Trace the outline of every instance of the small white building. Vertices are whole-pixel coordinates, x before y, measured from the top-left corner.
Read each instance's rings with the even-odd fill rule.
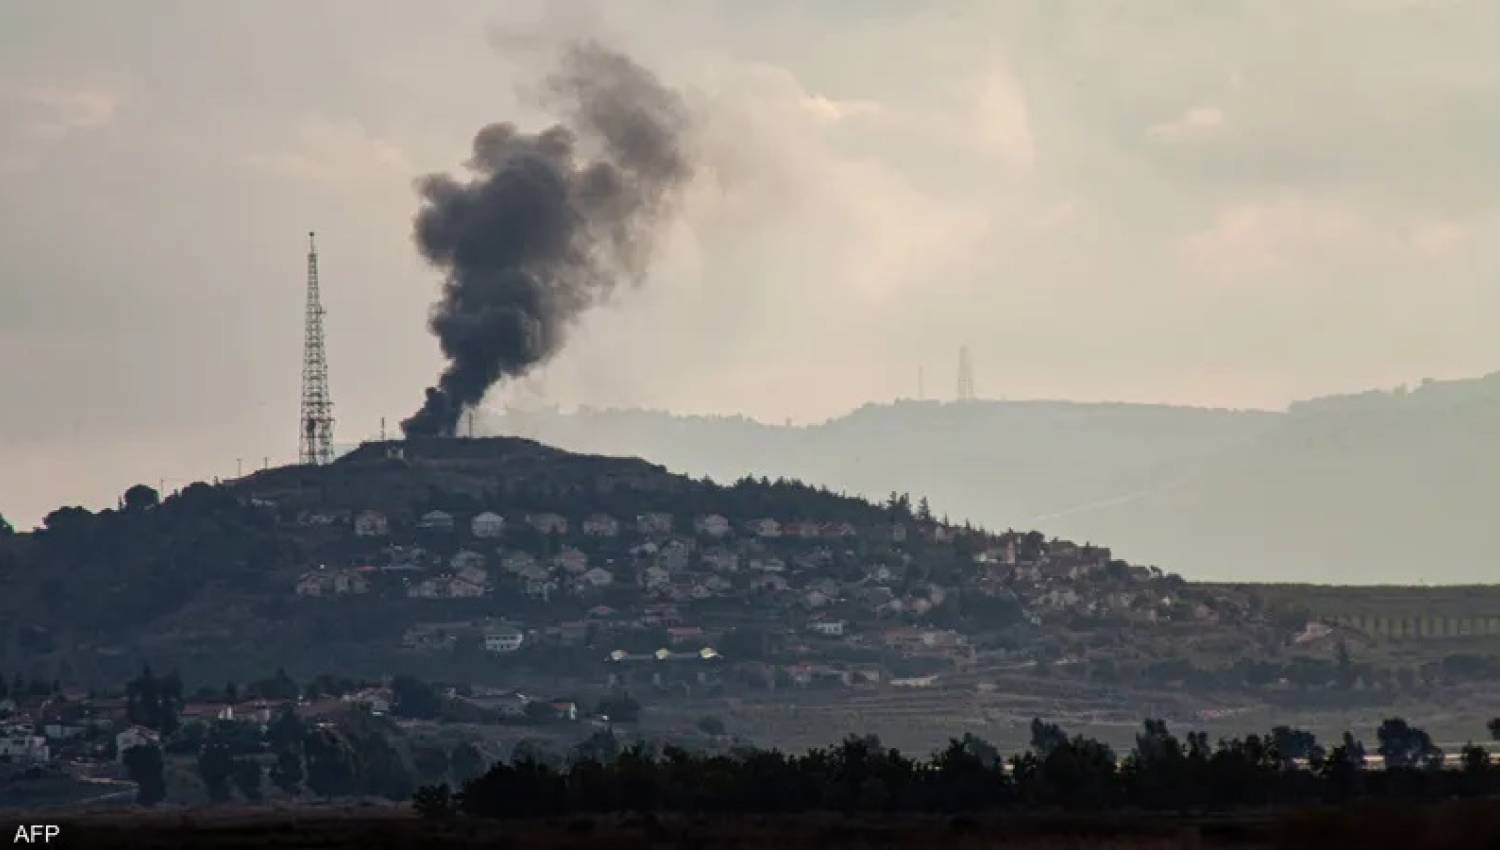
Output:
[[[750,521],[747,525],[748,530],[757,537],[769,539],[782,537],[781,524],[773,518],[760,518]]]
[[[123,762],[124,756],[129,749],[139,746],[152,746],[160,744],[158,732],[142,726],[134,725],[115,735],[115,744],[117,760]]]
[[[0,756],[14,762],[30,763],[35,764],[44,763],[50,760],[50,750],[45,737],[34,735],[27,729],[16,728],[7,730],[0,736]]]
[[[612,516],[602,513],[596,513],[586,517],[582,524],[582,531],[585,536],[596,537],[616,537],[619,533],[619,522]]]
[[[454,519],[453,515],[441,510],[433,510],[421,515],[418,524],[418,528],[426,531],[443,532],[452,532],[454,528]]]
[[[722,537],[728,534],[731,529],[730,524],[727,518],[718,514],[710,514],[696,517],[694,523],[694,529],[698,534],[716,538]]]
[[[494,653],[508,653],[517,651],[524,644],[524,634],[517,628],[501,628],[486,633],[483,638],[485,650]]]
[[[739,556],[731,550],[721,547],[716,547],[703,551],[702,556],[702,563],[708,568],[716,572],[725,573],[732,573],[737,571],[739,567]]]
[[[568,530],[568,522],[566,518],[555,513],[538,513],[536,514],[527,514],[525,518],[526,523],[537,532],[544,534],[566,534]]]
[[[472,550],[465,549],[459,551],[453,555],[449,562],[450,568],[456,571],[469,567],[484,568],[487,564],[487,560],[483,554]]]
[[[595,588],[604,588],[612,585],[614,581],[614,577],[612,573],[600,567],[595,567],[584,572],[578,579],[581,584]]]
[[[636,516],[636,529],[639,534],[649,536],[667,535],[671,533],[673,526],[673,515],[665,512],[651,512]]]
[[[503,536],[505,528],[505,519],[497,513],[487,511],[476,515],[471,519],[470,526],[472,536],[476,538],[491,539]]]
[[[382,537],[388,534],[389,526],[388,519],[382,514],[373,510],[367,510],[357,514],[353,521],[353,527],[355,535],[361,537]]]
[[[818,619],[808,623],[807,630],[820,635],[830,637],[842,637],[845,633],[847,622],[842,619]]]
[[[472,585],[483,587],[489,584],[489,575],[487,570],[482,567],[470,564],[464,566],[457,570],[456,574],[456,578]]]
[[[584,552],[574,547],[564,546],[560,552],[554,557],[554,562],[567,573],[574,574],[580,574],[588,569],[588,557]]]

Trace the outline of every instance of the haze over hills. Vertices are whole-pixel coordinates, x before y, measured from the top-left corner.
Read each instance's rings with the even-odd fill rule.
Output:
[[[1125,557],[1201,579],[1351,583],[1456,583],[1492,581],[1494,573],[1488,554],[1500,540],[1492,515],[1500,473],[1500,372],[1476,379],[1424,382],[1418,387],[1326,397],[1292,404],[1285,413],[1134,404],[1022,401],[874,403],[820,425],[784,428],[737,417],[682,416],[641,410],[509,411],[484,423],[498,432],[522,434],[573,450],[638,455],[691,474],[726,480],[744,475],[793,477],[879,498],[893,489],[929,496],[938,511],[1000,529],[1037,527],[1068,539],[1106,541]]]

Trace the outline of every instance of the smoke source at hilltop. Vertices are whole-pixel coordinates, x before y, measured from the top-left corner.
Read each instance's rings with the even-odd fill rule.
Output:
[[[415,220],[415,242],[425,258],[446,273],[442,296],[429,321],[449,362],[419,410],[401,424],[407,436],[452,435],[463,410],[480,402],[489,388],[503,378],[522,376],[561,349],[570,323],[622,280],[640,280],[646,269],[654,237],[692,170],[683,146],[688,114],[680,97],[629,58],[592,43],[567,49],[560,70],[546,81],[545,89],[566,122],[532,135],[508,123],[490,124],[476,133],[467,181],[444,174],[429,175],[418,182],[423,204]]]

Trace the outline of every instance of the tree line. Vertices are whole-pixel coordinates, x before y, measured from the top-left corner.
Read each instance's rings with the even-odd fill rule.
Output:
[[[1399,718],[1389,718],[1375,731],[1382,770],[1367,770],[1365,744],[1349,732],[1328,748],[1311,733],[1289,727],[1210,743],[1205,732],[1191,732],[1179,739],[1162,720],[1145,720],[1131,751],[1120,759],[1107,744],[1034,719],[1030,748],[1007,759],[985,740],[966,734],[924,760],[882,746],[875,736],[849,736],[837,745],[797,754],[746,748],[710,755],[668,745],[657,750],[643,745],[578,749],[569,763],[560,766],[522,752],[462,785],[457,794],[446,784],[422,786],[412,798],[416,809],[427,817],[518,818],[617,811],[783,813],[817,810],[853,812],[950,812],[1013,808],[1084,810],[1123,807],[1188,810],[1347,802],[1358,799],[1429,800],[1500,792],[1500,772],[1482,745],[1465,745],[1457,768],[1445,768],[1443,754],[1427,733]],[[1499,718],[1489,724],[1492,737],[1500,736]]]

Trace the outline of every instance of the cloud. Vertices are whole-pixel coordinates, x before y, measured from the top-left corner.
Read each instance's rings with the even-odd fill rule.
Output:
[[[1409,232],[1409,243],[1413,249],[1422,254],[1432,256],[1440,256],[1447,255],[1469,238],[1471,230],[1467,226],[1448,220],[1439,220],[1420,223],[1412,227]]]
[[[1166,142],[1181,142],[1205,137],[1218,131],[1225,124],[1225,116],[1222,110],[1213,106],[1197,106],[1189,109],[1176,118],[1155,124],[1147,128],[1147,135],[1151,138]]]
[[[287,148],[269,152],[252,152],[244,158],[251,167],[278,176],[343,188],[378,185],[383,187],[398,186],[404,191],[416,170],[401,147],[372,133],[359,121],[310,118],[299,124]]]
[[[0,81],[0,173],[23,171],[35,167],[49,147],[77,134],[103,129],[114,123],[125,100],[123,93],[103,86],[53,83],[18,84]]]
[[[1371,226],[1363,215],[1347,207],[1297,198],[1289,198],[1267,203],[1245,203],[1225,207],[1216,214],[1212,224],[1181,239],[1177,253],[1191,275],[1219,280],[1267,281],[1277,274],[1304,272],[1314,262],[1337,258],[1350,248],[1368,247],[1377,241]]]

